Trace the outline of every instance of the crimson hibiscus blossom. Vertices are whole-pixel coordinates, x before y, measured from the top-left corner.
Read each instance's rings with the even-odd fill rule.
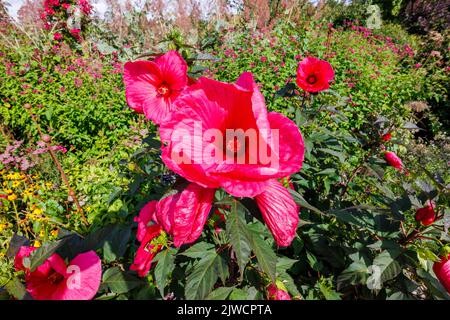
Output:
[[[329,89],[329,82],[334,79],[334,72],[332,67],[329,62],[312,57],[307,57],[300,62],[298,66],[297,73],[297,77],[296,82],[299,87],[308,92],[312,93],[316,93],[325,90]]]
[[[278,113],[268,113],[262,95],[259,91],[251,73],[243,73],[234,85],[200,77],[198,83],[188,88],[177,100],[177,109],[161,124],[160,132],[163,145],[162,159],[168,167],[188,180],[204,188],[202,192],[198,189],[197,194],[222,187],[230,194],[237,197],[254,197],[278,245],[283,246],[289,245],[295,235],[298,222],[298,209],[289,192],[275,179],[286,177],[300,170],[304,156],[304,142],[298,127],[286,117]],[[190,237],[195,240],[201,232],[206,216],[193,214],[197,205],[195,201],[190,209],[184,209],[186,213],[179,213],[179,221],[188,221],[195,226]],[[228,135],[228,131],[241,132],[243,136]],[[185,232],[179,243],[188,241]],[[175,210],[171,210],[174,214],[183,209],[181,205]],[[264,151],[271,155],[267,158],[261,157]],[[171,229],[163,219],[162,225],[166,225],[166,230]],[[177,229],[172,227],[172,235]],[[182,204],[190,203],[179,200]]]
[[[147,118],[153,121],[157,124],[161,124],[170,112],[174,110],[174,102],[188,83],[187,71],[188,67],[186,63],[178,52],[172,50],[158,57],[152,61],[143,61],[127,62],[124,66],[124,79],[127,103],[132,109],[139,113],[144,113]]]
[[[41,265],[33,271],[30,270],[23,265],[24,258],[28,256],[38,248],[22,246],[16,256],[14,263],[15,269],[25,271],[25,275],[26,289],[35,300],[89,300],[93,298],[97,292],[100,284],[102,274],[101,261],[94,251],[90,251],[78,255],[67,265],[63,259],[56,253],[52,255]]]

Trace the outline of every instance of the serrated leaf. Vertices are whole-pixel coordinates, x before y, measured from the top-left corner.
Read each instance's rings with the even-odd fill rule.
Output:
[[[198,242],[183,252],[182,252],[178,254],[183,255],[192,258],[203,258],[207,252],[212,251],[214,251],[215,245],[210,243],[204,242]]]
[[[118,294],[125,293],[143,284],[141,280],[125,272],[122,272],[118,267],[114,267],[105,271],[103,275],[102,285],[106,285],[112,292]]]
[[[62,246],[65,240],[63,239],[57,241],[44,243],[41,247],[31,253],[30,256],[23,259],[23,263],[25,267],[30,269],[31,272],[35,271],[36,268],[41,265],[53,254]]]
[[[191,272],[187,277],[186,281],[185,292],[186,299],[190,300],[194,300],[203,299],[209,294],[214,285],[218,279],[218,275],[216,269],[216,259],[219,257],[216,252],[210,252],[195,264]]]
[[[269,245],[261,238],[259,234],[255,233],[252,233],[251,247],[256,256],[258,263],[259,267],[270,277],[274,284],[276,280],[276,270],[277,258],[275,253]]]
[[[173,250],[169,249],[160,252],[155,256],[154,261],[157,262],[154,272],[156,284],[162,296],[164,297],[164,290],[167,280],[169,274],[171,274],[175,267],[174,261],[175,259]]]
[[[233,251],[235,255],[240,272],[240,281],[242,281],[245,267],[248,262],[250,258],[251,248],[251,244],[250,242],[251,236],[245,222],[241,212],[236,209],[231,212],[227,218],[226,223],[226,229],[230,242]],[[234,204],[235,206],[238,204]]]

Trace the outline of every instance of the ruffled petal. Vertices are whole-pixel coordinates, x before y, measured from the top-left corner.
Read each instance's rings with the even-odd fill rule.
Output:
[[[149,202],[140,210],[139,216],[134,218],[134,221],[138,223],[138,228],[136,236],[137,240],[140,241],[144,238],[148,225],[151,220],[155,220],[154,218],[156,206],[158,202],[158,201],[154,200]]]
[[[159,66],[162,75],[163,81],[169,84],[171,90],[176,90],[180,91],[187,85],[188,81],[187,71],[188,69],[187,63],[185,61],[177,51],[172,50],[155,59],[154,62]]]
[[[138,61],[134,62],[127,62],[124,66],[124,72],[123,77],[125,85],[126,97],[128,105],[137,112],[144,113],[144,108],[148,103],[149,96],[156,96],[156,88],[160,82],[161,76],[160,70],[154,62],[148,61]]]

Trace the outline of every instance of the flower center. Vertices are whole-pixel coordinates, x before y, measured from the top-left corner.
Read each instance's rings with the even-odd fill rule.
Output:
[[[157,91],[159,95],[165,98],[169,96],[170,94],[170,90],[168,85],[164,83],[158,87]]]
[[[53,284],[57,284],[64,280],[64,276],[54,270],[53,269],[51,273],[48,277],[49,282]]]
[[[317,79],[315,75],[309,75],[306,80],[309,84],[313,84],[317,82]]]

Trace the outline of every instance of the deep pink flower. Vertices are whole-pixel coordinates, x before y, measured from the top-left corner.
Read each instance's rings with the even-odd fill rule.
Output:
[[[91,251],[77,255],[68,265],[65,262],[58,254],[54,254],[32,272],[23,266],[23,261],[24,257],[28,257],[36,248],[23,246],[25,247],[21,247],[15,258],[14,265],[16,269],[25,271],[25,275],[26,289],[35,300],[89,300],[93,298],[97,292],[100,284],[102,274],[101,261],[94,251]]]
[[[146,228],[144,236],[141,239],[141,243],[136,253],[136,255],[132,265],[130,266],[130,270],[135,270],[141,278],[147,275],[151,267],[153,259],[160,250],[162,246],[153,241],[160,236],[162,231],[161,227],[157,223]],[[138,233],[139,238],[142,235]]]
[[[326,61],[322,60],[312,57],[307,57],[300,62],[297,71],[297,77],[296,82],[299,87],[308,92],[314,93],[329,89],[329,82],[334,79],[334,72],[332,66]]]
[[[210,212],[215,193],[214,189],[203,188],[196,184],[191,183],[182,191],[164,198],[159,201],[156,207],[155,219],[157,223],[163,227],[165,231],[173,236],[175,246],[178,247],[182,245],[196,241],[201,234],[205,223]]]
[[[401,159],[393,152],[386,152],[385,155],[385,159],[388,165],[393,167],[399,170],[402,170],[403,168],[403,164]]]
[[[297,126],[285,116],[274,112],[268,113],[262,95],[258,89],[251,73],[243,73],[236,84],[225,83],[201,77],[196,84],[188,88],[177,101],[177,110],[160,126],[160,133],[163,144],[162,159],[168,167],[188,180],[206,188],[223,188],[232,195],[238,197],[253,197],[264,191],[271,179],[285,177],[300,170],[304,155],[304,146],[303,139]],[[226,130],[239,130],[250,133],[248,139],[239,141],[234,137],[226,134]],[[212,131],[220,133],[219,141],[207,135]],[[270,159],[262,159],[261,154],[270,154]],[[278,142],[275,138],[275,132],[280,137]],[[214,150],[210,150],[213,143]],[[180,133],[184,138],[180,139]]]
[[[53,39],[57,41],[63,40],[61,39],[63,38],[62,34],[58,33],[56,33],[53,35]]]
[[[296,234],[296,231],[299,220],[299,210],[290,193],[281,183],[274,179],[270,181],[268,185],[263,192],[255,197],[255,200],[260,210],[265,221],[279,246],[289,246]]]
[[[177,51],[170,51],[165,54],[157,58],[153,61],[143,61],[127,62],[124,66],[124,81],[126,89],[126,98],[129,106],[137,112],[144,113],[147,118],[160,125],[168,115],[175,109],[174,102],[181,92],[188,85],[187,69],[187,65],[181,56]]]
[[[277,287],[275,284],[271,284],[267,289],[268,299],[271,300],[291,300],[291,298],[289,294],[285,291],[278,288]]]
[[[417,221],[421,223],[422,225],[427,226],[431,225],[435,220],[436,218],[436,214],[434,210],[434,205],[430,200],[430,204],[422,208],[416,210],[415,219]]]
[[[438,279],[445,288],[450,295],[450,254],[446,257],[441,257],[441,261],[437,262],[435,262],[433,266],[433,270],[436,275]]]

